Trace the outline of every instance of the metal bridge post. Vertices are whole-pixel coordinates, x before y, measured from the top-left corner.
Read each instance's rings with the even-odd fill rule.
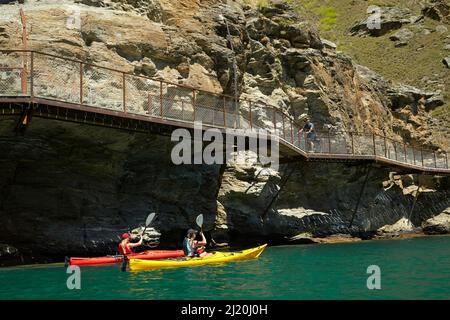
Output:
[[[397,152],[396,143],[396,142],[395,139],[393,144],[394,146],[395,159],[397,162],[398,159]]]
[[[161,80],[160,83],[160,117],[163,118],[163,85]]]
[[[34,96],[34,51],[31,51],[31,53],[30,60],[31,58],[30,64],[31,62],[30,71],[30,95],[33,100]]]
[[[272,106],[273,110],[273,116],[274,132],[275,136],[277,133],[276,134],[277,129],[276,120],[276,109],[273,107]],[[266,106],[267,108],[267,105]]]
[[[352,154],[354,154],[354,136],[353,132],[349,133],[351,134],[351,140]]]
[[[227,127],[227,123],[226,118],[227,117],[226,112],[226,98],[224,95],[223,100],[223,109],[224,121],[224,125],[225,129]]]
[[[422,167],[424,167],[424,161],[423,152],[423,148],[420,149],[421,153]]]
[[[235,101],[235,106],[234,110],[235,109],[234,113],[235,117],[235,129],[240,129],[240,119],[238,109],[238,103],[236,99]]]
[[[122,76],[123,93],[123,109],[126,114],[126,75],[123,71]]]
[[[299,146],[298,146],[301,150],[301,143],[302,135],[299,129],[297,132],[299,142]]]
[[[374,154],[376,157],[376,150],[375,137],[375,133],[372,134],[373,138],[373,148]]]
[[[83,105],[84,100],[83,97],[84,93],[83,92],[83,64],[84,63],[80,62],[80,71],[79,69],[80,77],[80,105]]]
[[[449,169],[448,156],[447,152],[445,152],[446,167],[448,169]]]
[[[328,130],[328,153],[331,154],[331,143],[330,130]]]
[[[385,158],[388,158],[387,153],[387,145],[386,136],[384,133],[384,142],[385,154]]]
[[[181,100],[181,104],[182,110],[181,117],[183,121],[184,119],[184,102],[185,104],[184,100]]]
[[[367,170],[364,182],[359,195],[358,198],[353,214],[348,228],[351,228],[353,224],[354,219],[356,215],[362,196],[364,192],[365,187],[367,183],[368,179],[372,166],[372,164],[369,164],[367,168]]]
[[[407,156],[407,152],[406,143],[405,142],[403,143],[404,147],[405,159],[405,163],[408,163]]]
[[[22,7],[20,7],[19,11],[21,19],[22,29],[22,40],[23,48],[22,59],[21,80],[21,87],[22,93],[23,95],[27,95],[27,90],[28,92],[27,85],[28,72],[27,59],[28,41],[27,36],[27,20],[24,12]]]
[[[282,125],[283,135],[283,139],[286,139],[285,134],[285,116],[283,112],[282,114]]]
[[[294,121],[290,120],[291,130],[291,141],[293,145],[294,143],[294,138],[293,131],[294,129],[293,122]]]
[[[152,98],[152,97],[150,93],[148,93],[148,114],[151,115],[153,114],[153,110],[152,105],[153,107]]]
[[[196,92],[194,88],[193,91],[193,95],[192,99],[193,109],[193,122],[197,121],[196,120]],[[162,93],[162,88],[161,90],[161,95]]]
[[[412,149],[413,153],[413,157],[414,165],[416,165],[415,149],[414,147],[413,147]]]

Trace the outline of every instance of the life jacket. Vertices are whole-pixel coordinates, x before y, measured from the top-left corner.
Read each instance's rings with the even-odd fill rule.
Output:
[[[197,249],[191,241],[186,237],[183,241],[183,249],[185,256],[192,257],[199,256]]]
[[[122,240],[119,244],[118,249],[120,254],[124,255],[133,254],[134,252],[131,248],[127,247],[129,246],[122,243],[124,242]]]

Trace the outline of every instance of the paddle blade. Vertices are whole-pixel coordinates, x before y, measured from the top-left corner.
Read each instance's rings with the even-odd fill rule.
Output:
[[[154,218],[156,214],[155,212],[151,213],[150,213],[147,218],[146,221],[146,227],[148,227],[150,225]]]
[[[196,221],[197,225],[201,228],[202,228],[203,222],[203,214],[201,214],[197,216]]]

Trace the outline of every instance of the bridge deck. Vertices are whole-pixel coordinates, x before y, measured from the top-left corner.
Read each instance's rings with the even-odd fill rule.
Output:
[[[222,131],[231,130],[243,132],[237,129],[262,129],[279,140],[281,161],[326,161],[371,162],[406,172],[420,172],[432,174],[450,174],[447,152],[437,152],[371,133],[332,132],[318,132],[313,150],[308,150],[310,146],[306,136],[298,130],[302,127],[289,115],[278,108],[264,103],[241,99],[238,103],[231,97],[216,94],[160,80],[156,80],[82,62],[33,51],[0,51],[0,115],[23,115],[25,110],[32,111],[32,116],[99,125],[130,130],[168,134],[175,128],[193,128],[195,123],[201,121],[203,129],[216,128]]]

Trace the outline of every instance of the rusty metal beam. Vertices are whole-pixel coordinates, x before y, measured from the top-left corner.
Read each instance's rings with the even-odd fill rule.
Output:
[[[17,133],[21,133],[23,135],[28,127],[31,121],[33,109],[32,103],[27,106],[23,106],[22,109],[19,119],[13,131],[17,134]]]
[[[22,60],[21,81],[21,85],[22,95],[26,95],[28,91],[27,86],[28,73],[27,56],[28,52],[26,50],[28,49],[27,36],[27,28],[26,17],[22,7],[20,7],[19,11],[21,20],[22,28],[22,43],[23,47]]]
[[[358,198],[355,208],[350,221],[349,228],[351,228],[353,224],[355,216],[356,216],[360,203],[361,199],[365,189],[369,176],[370,172],[372,168],[372,164],[369,164],[367,167],[366,175],[360,192]]]

